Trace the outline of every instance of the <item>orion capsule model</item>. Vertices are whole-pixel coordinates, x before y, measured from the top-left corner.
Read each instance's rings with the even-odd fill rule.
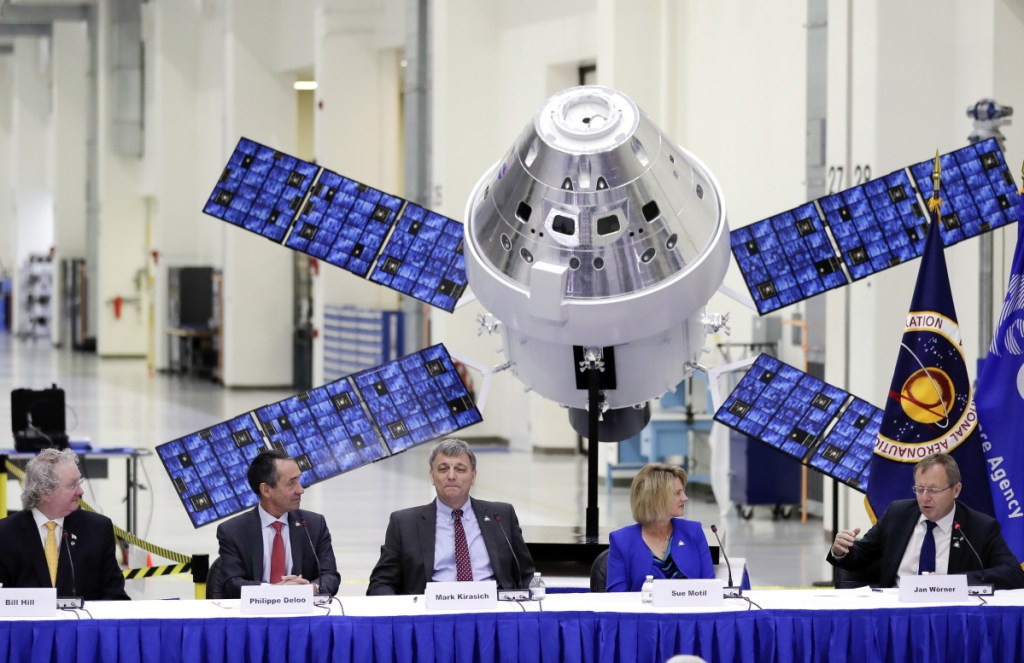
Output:
[[[548,100],[521,134],[507,155],[480,178],[467,202],[465,254],[468,279],[479,301],[500,323],[503,348],[515,376],[540,395],[569,408],[572,425],[582,434],[589,397],[583,370],[591,365],[601,369],[601,440],[617,441],[638,433],[649,419],[648,401],[674,388],[699,360],[707,331],[702,318],[705,304],[722,283],[730,260],[729,235],[722,193],[714,177],[697,158],[671,141],[629,97],[608,87],[586,86],[564,90]]]

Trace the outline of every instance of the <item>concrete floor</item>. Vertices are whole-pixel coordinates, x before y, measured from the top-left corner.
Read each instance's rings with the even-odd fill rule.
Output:
[[[95,355],[50,347],[46,341],[22,341],[0,332],[0,441],[1,447],[11,447],[9,391],[18,388],[40,389],[55,383],[66,391],[68,434],[73,438],[89,438],[94,446],[150,448],[292,394],[287,390],[228,390],[211,382],[160,374],[150,376],[142,359],[98,359]],[[303,507],[326,514],[342,579],[341,595],[362,595],[384,536],[388,514],[396,509],[428,502],[434,495],[427,476],[427,458],[432,445],[425,445],[310,487],[303,498]],[[586,457],[540,454],[499,447],[478,448],[478,479],[472,493],[484,499],[513,502],[524,528],[543,526],[583,526],[586,501]],[[757,507],[751,521],[731,517],[716,524],[725,534],[730,557],[746,557],[753,586],[807,586],[832,575],[824,560],[827,544],[819,518],[802,525],[796,513],[791,520],[772,521],[771,508]],[[194,530],[159,459],[151,455],[142,464],[137,534],[153,544],[186,554],[216,553],[215,523]],[[124,527],[125,470],[122,462],[109,463],[109,479],[89,479],[84,499]],[[627,486],[607,491],[603,485],[598,492],[601,529],[612,529],[631,523]],[[137,598],[192,597],[192,586],[183,575],[127,583],[130,594]],[[719,511],[704,486],[691,486],[687,517],[709,524],[719,519]],[[11,509],[20,507],[20,487],[12,479],[8,489],[8,504]],[[133,550],[131,565],[145,564],[145,555]],[[167,563],[154,557],[154,564]]]

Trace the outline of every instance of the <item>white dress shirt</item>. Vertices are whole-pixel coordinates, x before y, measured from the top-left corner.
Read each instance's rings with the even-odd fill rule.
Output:
[[[933,531],[936,554],[936,564],[935,573],[940,574],[948,574],[948,569],[950,549],[955,511],[955,507],[949,513],[938,521]],[[926,519],[923,513],[919,518],[904,554],[898,571],[897,586],[900,577],[918,575],[921,547],[927,530]]]
[[[434,567],[431,581],[457,581],[456,567],[454,535],[454,515],[452,509],[439,500],[435,500],[436,504],[435,553]],[[463,512],[461,519],[466,538],[470,556],[474,581],[490,580],[495,578],[476,514],[472,508],[471,499],[467,498],[466,502],[462,507]]]
[[[54,529],[54,535],[55,535],[59,551],[62,546],[61,541],[63,534],[63,527],[64,517],[51,519],[46,516],[36,508],[32,508],[32,514],[34,519],[40,536],[41,541],[45,551],[45,545],[48,532],[46,525],[47,522],[53,521],[58,525]]]
[[[257,506],[261,524],[261,530],[263,537],[263,569],[262,582],[270,583],[271,562],[273,546],[276,531],[272,524],[276,522],[282,522],[281,532],[285,553],[285,566],[284,575],[291,575],[293,566],[292,553],[290,543],[290,532],[287,513],[276,519],[263,509],[262,505]]]

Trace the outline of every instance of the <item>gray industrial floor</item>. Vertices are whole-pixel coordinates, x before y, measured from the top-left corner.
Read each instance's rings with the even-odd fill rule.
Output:
[[[100,360],[93,354],[51,348],[46,341],[20,341],[0,331],[0,447],[11,447],[9,391],[19,388],[39,389],[55,383],[66,391],[67,425],[71,438],[89,438],[94,446],[127,446],[147,449],[292,394],[288,390],[229,390],[208,381],[161,374],[149,376],[144,360],[114,359]],[[379,551],[390,511],[427,502],[434,496],[426,475],[430,445],[423,446],[308,488],[302,506],[326,514],[343,580],[341,594],[362,594]],[[582,456],[538,454],[499,447],[478,448],[478,478],[473,494],[485,499],[513,502],[524,527],[584,525],[586,459]],[[746,557],[753,586],[808,586],[831,575],[824,559],[826,544],[820,519],[801,524],[798,515],[789,520],[773,521],[769,507],[757,507],[751,521],[731,517],[717,526],[728,533],[727,549],[732,557]],[[216,553],[215,523],[194,530],[159,460],[151,455],[142,465],[137,534],[156,545],[187,554]],[[125,470],[122,462],[109,463],[109,478],[88,480],[84,499],[112,518],[117,526],[125,526]],[[610,493],[603,485],[598,492],[601,528],[613,529],[630,523],[628,487],[615,487]],[[138,598],[191,597],[192,589],[183,575],[129,582],[129,593]],[[718,509],[703,486],[691,486],[687,517],[709,523],[718,519]],[[20,508],[20,489],[13,479],[7,490],[9,508]],[[145,554],[132,552],[131,565],[146,564]],[[154,557],[153,564],[167,563]]]

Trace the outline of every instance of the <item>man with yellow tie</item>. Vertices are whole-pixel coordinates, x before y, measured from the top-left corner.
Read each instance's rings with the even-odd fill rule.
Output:
[[[55,587],[60,597],[78,596],[86,600],[126,600],[123,574],[116,560],[116,549],[112,521],[107,517],[80,509],[78,500],[83,494],[77,456],[70,450],[45,449],[27,463],[22,489],[23,510],[0,520],[0,583],[7,588]]]

